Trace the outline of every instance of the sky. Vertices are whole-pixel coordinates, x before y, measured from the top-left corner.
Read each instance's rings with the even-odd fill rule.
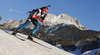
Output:
[[[18,11],[27,12],[33,10],[31,9],[39,8],[43,6],[51,5],[51,7],[49,9],[48,14],[54,14],[58,16],[58,15],[63,14],[63,13],[72,17],[73,18],[77,18],[83,26],[86,26],[89,30],[93,30],[100,31],[100,0],[0,0],[0,13],[2,16],[2,20],[0,22],[4,22],[2,21],[9,19],[16,20],[20,20],[28,17],[28,14],[18,13],[19,12],[10,11],[10,9],[13,9]]]

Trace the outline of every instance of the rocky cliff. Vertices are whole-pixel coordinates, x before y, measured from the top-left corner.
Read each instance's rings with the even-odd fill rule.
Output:
[[[51,27],[59,24],[68,25],[74,25],[81,30],[88,30],[88,28],[83,26],[83,24],[82,26],[77,18],[72,18],[72,17],[65,14],[61,14],[58,16],[52,14],[48,14],[46,18],[45,19],[44,23],[39,22],[41,26],[42,25],[43,25]],[[20,21],[16,20],[14,21],[10,19],[8,20],[6,20],[0,24],[6,25],[4,27],[4,28],[8,28],[9,29],[13,28],[17,28],[19,25],[24,23],[27,19],[23,19]],[[30,25],[25,28],[28,28],[33,29],[34,26],[31,22]]]

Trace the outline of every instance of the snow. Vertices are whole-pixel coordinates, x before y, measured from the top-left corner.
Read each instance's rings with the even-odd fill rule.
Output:
[[[56,47],[61,49],[64,50],[61,46],[61,44],[58,44]]]
[[[81,48],[78,48],[74,51],[67,50],[69,51],[69,52],[74,54],[77,55],[96,55],[98,50],[99,52],[100,50],[100,48],[88,51],[87,51],[83,53],[81,53]]]
[[[34,38],[35,42],[36,40],[37,42],[42,44],[48,47],[52,48],[53,49],[49,49],[39,45],[39,44],[34,43],[26,39],[24,40],[26,41],[22,41],[15,37],[16,36],[11,35],[6,32],[2,30],[0,30],[0,55],[75,55],[73,54],[60,49],[49,44],[41,40]],[[27,38],[27,35],[26,35],[19,33],[17,34],[20,35],[26,38]],[[13,33],[9,31],[7,31],[10,33]]]
[[[52,24],[48,24],[51,26],[55,24],[61,24],[62,23],[70,25],[75,25],[77,27],[79,26],[74,22],[72,21],[75,20],[67,15],[63,14],[62,14],[58,16],[52,14],[48,14],[45,20],[46,21],[51,23]]]
[[[100,51],[100,48],[96,49],[88,51],[87,51],[80,55],[96,55],[96,52],[99,51]]]

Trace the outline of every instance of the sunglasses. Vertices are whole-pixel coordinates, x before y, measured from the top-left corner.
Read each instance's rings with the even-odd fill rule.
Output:
[[[43,11],[48,12],[48,11],[43,10]]]
[[[46,10],[45,12],[47,12]]]

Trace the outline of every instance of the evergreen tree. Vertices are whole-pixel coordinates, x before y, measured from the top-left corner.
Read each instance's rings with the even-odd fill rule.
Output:
[[[2,18],[1,13],[0,15],[0,21]]]

